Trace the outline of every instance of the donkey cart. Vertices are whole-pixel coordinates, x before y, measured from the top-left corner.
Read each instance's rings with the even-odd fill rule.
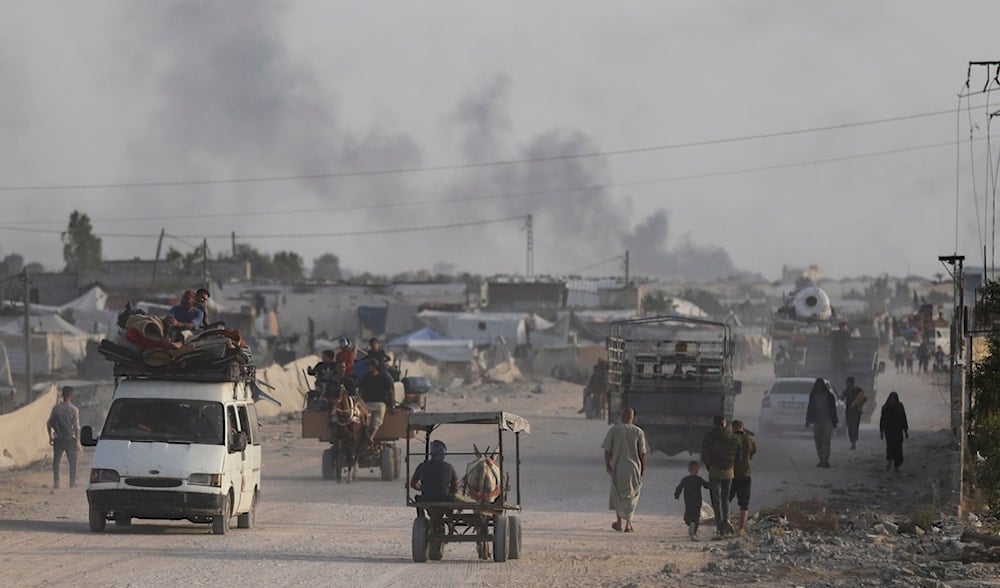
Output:
[[[411,450],[411,435],[406,436],[407,481],[411,479],[413,471],[418,464],[429,459],[432,436],[441,425],[487,425],[497,428],[495,451],[449,452],[449,457],[469,456],[473,458],[462,481],[465,492],[448,501],[427,501],[411,494],[411,488],[407,485],[407,506],[415,507],[417,513],[412,525],[412,557],[415,562],[443,559],[443,544],[457,542],[476,543],[479,559],[492,559],[497,562],[520,558],[522,551],[521,535],[520,448],[520,433],[530,433],[530,425],[526,419],[512,413],[500,412],[427,413],[412,413],[407,416],[408,432],[424,432],[423,448],[415,447]],[[504,459],[504,432],[514,434],[514,460]],[[511,469],[514,474],[514,500],[510,501]],[[481,475],[485,470],[489,475]]]

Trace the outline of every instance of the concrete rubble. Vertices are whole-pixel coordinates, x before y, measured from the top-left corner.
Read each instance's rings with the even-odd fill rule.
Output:
[[[705,543],[703,548],[710,560],[700,569],[679,577],[676,567],[666,566],[661,573],[665,580],[700,585],[724,580],[729,585],[778,582],[794,585],[849,586],[918,586],[935,587],[980,585],[982,581],[995,581],[998,568],[996,564],[977,560],[976,554],[983,553],[983,546],[961,541],[967,526],[954,517],[944,517],[923,528],[902,517],[892,517],[869,511],[836,513],[837,530],[813,531],[797,527],[781,514],[773,514],[753,520],[746,535]]]

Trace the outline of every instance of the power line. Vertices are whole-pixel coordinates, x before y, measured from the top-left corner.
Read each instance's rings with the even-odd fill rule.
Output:
[[[944,142],[809,160],[701,173],[638,181],[588,185],[555,189],[464,197],[426,199],[422,200],[288,210],[278,211],[249,211],[209,214],[137,217],[124,217],[100,219],[90,219],[94,222],[105,222],[202,219],[207,218],[237,218],[299,214],[314,214],[333,211],[382,209],[444,203],[461,204],[487,200],[535,197],[548,195],[672,183],[682,181],[737,175],[773,170],[823,164],[951,146],[957,145],[958,141]],[[0,230],[59,233],[64,231],[39,229],[31,230],[23,227],[30,225],[65,223],[64,220],[8,222],[0,226]],[[102,233],[97,236],[120,237],[145,237],[149,235]],[[169,235],[175,238],[201,238],[201,235]],[[974,142],[984,141],[984,138],[970,140]]]
[[[616,150],[585,152],[580,153],[471,163],[416,167],[393,168],[323,173],[230,178],[142,181],[130,182],[0,186],[0,192],[56,191],[98,189],[130,189],[160,187],[188,187],[213,185],[267,183],[332,179],[338,178],[379,176],[481,168],[577,159],[646,153],[775,138],[890,123],[949,114],[951,110],[937,111],[784,131],[688,142]]]

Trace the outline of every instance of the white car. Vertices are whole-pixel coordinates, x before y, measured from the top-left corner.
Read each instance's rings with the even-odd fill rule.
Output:
[[[806,414],[810,393],[817,378],[803,377],[788,377],[786,378],[777,378],[766,392],[762,400],[758,421],[758,426],[761,433],[767,434],[785,431],[805,431]],[[839,398],[836,402],[838,419],[838,432],[843,432],[846,425],[844,418],[845,405]],[[828,380],[823,379],[828,389],[836,395],[834,388]]]

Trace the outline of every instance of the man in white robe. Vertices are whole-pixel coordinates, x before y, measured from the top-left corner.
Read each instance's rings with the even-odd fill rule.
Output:
[[[603,444],[607,472],[611,475],[611,485],[609,503],[609,509],[616,511],[616,522],[611,526],[615,531],[633,532],[632,518],[637,506],[646,465],[646,457],[649,451],[644,432],[632,423],[634,419],[634,410],[626,406],[620,414],[620,423],[613,426],[608,432]]]

